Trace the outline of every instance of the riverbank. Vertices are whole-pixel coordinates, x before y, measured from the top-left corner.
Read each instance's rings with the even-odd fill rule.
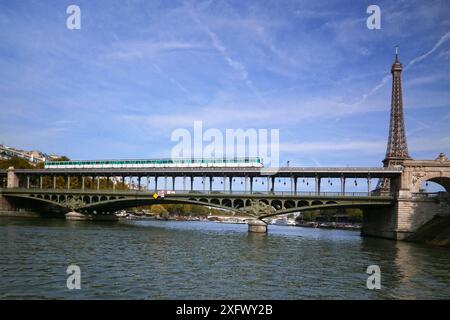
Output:
[[[450,216],[441,217],[443,216],[437,216],[418,229],[415,234],[406,239],[407,241],[418,242],[439,246],[450,248]]]
[[[308,228],[315,228],[332,229],[349,230],[360,231],[362,227],[360,223],[348,223],[326,222],[298,222],[297,221],[296,226]]]
[[[43,217],[43,215],[37,212],[22,210],[17,211],[13,210],[0,210],[0,217],[7,217],[16,218],[14,217],[23,218],[36,218]]]

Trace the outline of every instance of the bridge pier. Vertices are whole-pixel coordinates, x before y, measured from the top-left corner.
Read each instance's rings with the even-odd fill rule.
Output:
[[[380,209],[374,208],[365,208],[363,216],[363,221],[361,235],[363,236],[376,237],[397,240],[406,240],[417,232],[417,230],[435,217],[450,216],[450,205],[449,200],[435,198],[421,197],[412,197],[410,193],[401,191],[393,207]]]
[[[364,212],[363,219],[362,235],[386,238],[398,240],[406,240],[415,234],[424,225],[436,217],[450,216],[450,200],[448,193],[450,190],[450,162],[445,156],[441,155],[436,160],[406,160],[402,162],[403,170],[403,174],[396,179],[391,181],[391,189],[398,191],[394,205],[381,211],[374,208],[366,208]],[[421,184],[427,181],[440,181],[442,186],[446,189],[447,193],[435,194],[429,195],[421,192]]]
[[[16,175],[14,171],[14,167],[9,167],[7,170],[7,188],[18,188],[19,186],[19,179],[17,175]]]
[[[346,180],[344,176],[342,175],[341,174],[340,181],[340,186],[341,194],[344,195],[345,193],[345,184]]]
[[[267,233],[268,229],[268,224],[263,221],[259,219],[252,219],[254,220],[249,220],[247,224],[248,224],[248,232],[257,233]]]

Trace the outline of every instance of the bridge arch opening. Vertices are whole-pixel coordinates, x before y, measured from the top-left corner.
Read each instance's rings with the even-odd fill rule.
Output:
[[[244,207],[244,201],[240,199],[236,199],[234,202],[234,208],[240,208]]]
[[[450,192],[450,177],[434,177],[436,178],[431,178],[422,182],[420,186],[420,192],[434,193],[437,192]]]
[[[299,200],[297,206],[300,207],[308,207],[310,205],[308,201],[303,200]]]
[[[282,207],[282,202],[279,200],[274,200],[271,202],[271,206],[277,210],[280,210]]]
[[[223,199],[222,201],[222,205],[228,207],[232,207],[232,201],[229,199]]]
[[[314,200],[314,202],[313,200],[311,204],[312,206],[323,205],[323,202],[318,200]]]
[[[287,209],[294,208],[295,206],[295,201],[291,200],[287,200],[286,202],[285,200],[285,208]]]

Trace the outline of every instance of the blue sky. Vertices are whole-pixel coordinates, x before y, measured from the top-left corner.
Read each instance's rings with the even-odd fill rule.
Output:
[[[205,128],[231,129],[250,128],[280,129],[280,159],[301,166],[380,166],[384,157],[388,133],[391,86],[390,70],[394,57],[394,46],[399,45],[400,59],[404,66],[404,99],[409,150],[413,158],[434,159],[440,151],[450,155],[450,4],[446,1],[95,1],[2,1],[0,8],[0,143],[25,149],[37,149],[50,153],[64,154],[74,159],[168,157],[174,144],[169,137],[176,128],[192,129],[194,120],[202,120]],[[81,30],[66,29],[66,9],[71,3],[81,7]],[[381,30],[370,30],[366,28],[367,8],[372,3],[381,7]]]

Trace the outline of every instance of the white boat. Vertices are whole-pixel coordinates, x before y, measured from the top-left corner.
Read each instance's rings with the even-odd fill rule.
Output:
[[[270,224],[284,226],[294,226],[296,225],[295,220],[292,220],[285,217],[280,217],[282,218],[279,218],[271,220]]]

